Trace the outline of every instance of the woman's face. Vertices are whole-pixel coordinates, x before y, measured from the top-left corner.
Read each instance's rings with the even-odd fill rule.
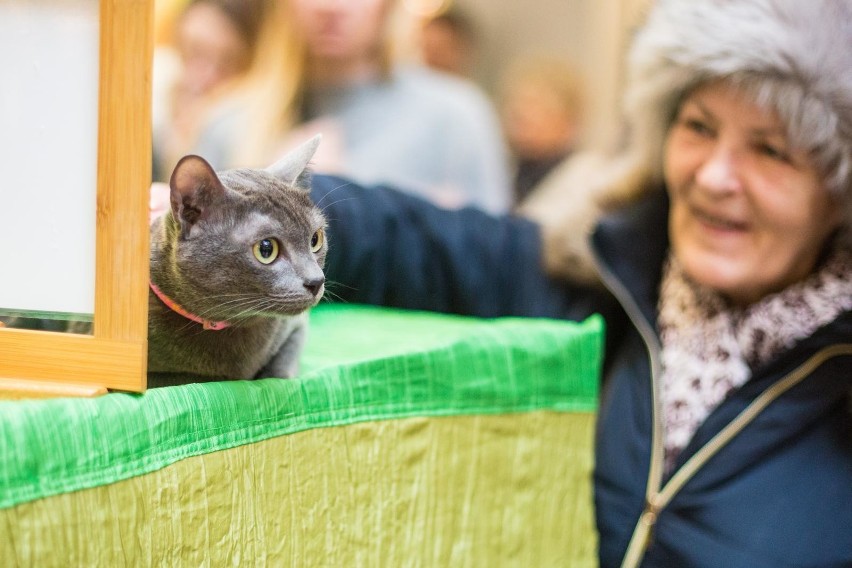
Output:
[[[185,70],[184,85],[190,94],[201,95],[242,73],[248,65],[250,57],[249,47],[231,20],[218,7],[204,2],[200,2],[189,7],[180,20],[177,32],[177,44]]]
[[[321,60],[342,61],[361,59],[374,55],[381,41],[384,28],[387,0],[291,0],[292,14],[296,28],[303,34],[308,51],[313,58]]]
[[[722,81],[698,87],[685,100],[668,135],[665,151],[665,177],[671,200],[669,231],[674,253],[690,278],[719,292],[737,305],[747,305],[806,277],[814,268],[824,244],[841,223],[841,207],[824,187],[821,178],[805,152],[791,147],[783,124],[774,112],[763,109]]]

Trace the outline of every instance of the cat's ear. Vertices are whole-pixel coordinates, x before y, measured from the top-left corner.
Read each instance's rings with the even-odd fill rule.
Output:
[[[174,216],[184,228],[188,228],[203,218],[209,206],[223,196],[226,192],[225,188],[208,162],[196,155],[189,155],[181,158],[175,167],[170,179],[170,199],[172,211]]]
[[[285,155],[273,165],[265,169],[270,173],[279,179],[290,185],[297,185],[297,181],[301,175],[305,172],[319,145],[322,137],[320,133],[313,137]]]

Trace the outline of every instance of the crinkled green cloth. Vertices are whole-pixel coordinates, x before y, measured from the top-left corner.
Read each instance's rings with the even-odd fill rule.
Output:
[[[511,438],[512,422],[500,415],[540,416],[525,423],[524,447],[536,446],[545,458],[551,450],[534,441],[536,428],[545,428],[552,416],[580,414],[582,430],[565,421],[543,438],[561,450],[559,436],[565,439],[565,453],[583,464],[579,474],[585,478],[591,463],[590,418],[596,407],[602,343],[602,319],[595,316],[581,323],[513,318],[489,320],[357,306],[330,305],[314,309],[301,378],[197,384],[149,390],[145,395],[111,394],[96,399],[67,399],[0,403],[0,510],[49,496],[108,485],[154,472],[193,456],[206,459],[210,453],[304,432],[360,423],[401,420],[403,431],[423,429],[404,421],[415,417],[492,416],[500,421],[448,424],[445,428],[485,428],[497,437],[472,432],[464,459],[473,459],[477,442],[499,445],[500,438]],[[464,462],[433,448],[448,469]],[[524,459],[514,447],[494,464]],[[14,508],[4,522],[12,523],[9,534],[17,534]],[[336,463],[343,476],[353,476],[356,468]],[[225,470],[260,466],[239,461]],[[416,484],[409,486],[413,496],[428,490]],[[572,427],[579,432],[579,440],[569,440]],[[315,448],[325,447],[322,439],[316,437]],[[289,461],[288,456],[273,456],[273,460]],[[370,445],[367,459],[378,451]],[[305,467],[324,468],[326,464],[316,463]],[[381,444],[380,428],[373,437]]]

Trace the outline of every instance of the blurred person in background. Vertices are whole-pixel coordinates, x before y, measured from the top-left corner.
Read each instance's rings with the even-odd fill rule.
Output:
[[[421,23],[419,44],[422,60],[430,68],[464,77],[472,77],[476,53],[476,34],[473,23],[466,13],[456,7],[452,7],[426,19]]]
[[[217,104],[249,69],[252,63],[265,11],[266,0],[190,0],[186,2],[175,3],[159,12],[167,42],[157,47],[155,59],[154,94],[152,107],[154,147],[154,180],[166,181],[178,160],[196,147],[199,135]]]
[[[448,208],[472,205],[496,214],[508,210],[511,200],[507,153],[496,110],[481,90],[470,81],[440,73],[418,65],[400,63],[395,51],[395,31],[404,17],[396,0],[279,0],[275,15],[269,18],[256,66],[241,96],[224,107],[204,132],[196,150],[218,168],[272,163],[278,155],[313,133],[323,133],[323,143],[314,159],[315,171],[341,174],[363,184],[389,184]]]
[[[547,175],[576,149],[581,129],[583,105],[582,85],[578,74],[566,62],[554,57],[526,57],[514,61],[503,74],[499,96],[501,117],[507,141],[515,162],[514,195],[516,204],[522,202]]]

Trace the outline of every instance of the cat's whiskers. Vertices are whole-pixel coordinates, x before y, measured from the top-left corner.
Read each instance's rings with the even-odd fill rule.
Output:
[[[197,325],[197,323],[190,320],[187,320],[185,324],[181,326],[180,326],[179,330],[183,332],[185,331],[189,331],[193,329],[193,327]],[[195,332],[197,333],[201,331],[203,330],[201,329],[200,329]]]
[[[228,311],[235,310],[240,310],[235,315],[231,315],[226,318],[230,323],[239,322],[243,322],[253,317],[271,317],[281,314],[283,308],[285,308],[296,300],[302,300],[305,296],[295,293],[286,293],[260,297],[254,296],[250,298],[246,298],[234,300],[215,306],[217,311],[223,307],[227,307]]]
[[[232,293],[228,294],[222,294],[206,296],[210,299],[227,298],[251,297],[255,297],[258,295],[255,293]]]
[[[202,316],[214,314],[221,314],[223,310],[229,312],[239,310],[239,314],[255,309],[260,305],[264,305],[267,303],[265,298],[260,298],[253,294],[252,296],[238,299],[231,300],[227,302],[218,304],[204,311]],[[224,316],[224,319],[231,320],[235,316]]]
[[[229,295],[224,295],[219,297],[233,296],[237,296],[224,302],[221,302],[198,311],[198,315],[205,319],[230,319],[221,315],[224,307],[226,312],[234,308],[239,309],[245,306],[250,305],[258,299],[256,294],[233,294]],[[215,297],[210,299],[216,299]]]
[[[232,294],[223,294],[206,296],[205,303],[209,304],[210,302],[222,299],[228,299],[225,301],[216,303],[215,306],[200,310],[200,315],[204,315],[209,314],[210,310],[214,309],[234,303],[238,303],[244,301],[252,301],[257,298],[257,293],[234,293]]]
[[[344,304],[349,302],[341,295],[334,291],[334,287],[340,286],[354,290],[354,288],[338,282],[334,282],[327,280],[325,284],[325,292],[320,301],[327,302],[335,301],[344,303]]]
[[[345,284],[341,282],[326,280],[326,291],[330,288],[341,287],[346,288],[353,291],[357,291],[357,288]]]
[[[197,316],[203,319],[220,321],[230,319],[226,316],[222,315],[222,307],[226,307],[231,308],[235,307],[240,308],[257,301],[257,294],[249,294],[241,293],[239,294],[231,294],[221,295],[217,297],[226,297],[230,296],[235,297],[225,302],[222,302],[200,309],[195,312]],[[184,331],[190,329],[195,322],[189,321],[184,325],[179,330]]]
[[[327,204],[321,208],[320,209],[324,214],[326,209],[326,208],[330,207],[336,204],[355,199],[355,197],[346,197],[342,198]]]
[[[343,188],[347,187],[352,184],[347,182],[341,184],[337,186],[328,191],[320,200],[315,203],[318,208],[326,198],[336,191]]]
[[[327,292],[320,300],[320,302],[331,303],[337,302],[342,303],[348,303],[348,301],[342,297],[338,295],[331,292]]]
[[[255,301],[259,299],[258,294],[246,294],[226,301],[217,303],[212,309],[216,309],[221,308],[238,306],[242,304]]]
[[[241,310],[234,314],[228,316],[227,321],[233,325],[238,325],[248,320],[259,316],[264,318],[264,311],[271,306],[270,302],[259,299],[252,303],[244,304]]]
[[[246,309],[232,317],[231,321],[235,323],[242,323],[255,317],[273,317],[280,312],[281,302],[270,298],[263,301],[259,301],[256,305],[247,307]],[[272,308],[279,308],[277,309],[270,309]]]
[[[242,323],[254,317],[273,317],[277,315],[295,300],[302,300],[304,295],[293,292],[288,292],[264,296],[260,296],[256,293],[237,293],[221,294],[207,297],[208,302],[215,302],[197,311],[197,315],[203,319],[221,321],[226,321],[230,323]],[[194,323],[188,320],[180,329],[184,331],[191,329]]]

